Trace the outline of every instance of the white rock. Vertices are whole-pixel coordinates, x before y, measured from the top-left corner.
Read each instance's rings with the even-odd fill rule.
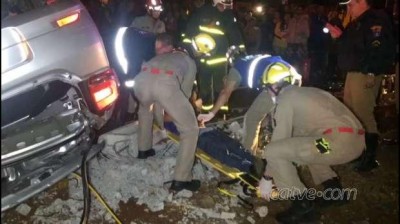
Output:
[[[170,193],[167,198],[167,201],[170,202],[173,200],[173,193]]]
[[[248,216],[247,218],[247,222],[248,220],[251,224],[255,224],[255,221],[252,217]]]
[[[174,196],[177,198],[191,198],[193,196],[193,192],[188,190],[184,190],[186,189],[180,191]]]
[[[221,215],[220,213],[210,209],[203,209],[199,210],[201,211],[207,216],[205,217],[211,218],[215,218],[220,219]]]
[[[111,221],[112,219],[112,217],[110,213],[107,213],[104,218],[106,221]]]
[[[223,212],[221,214],[221,219],[233,219],[237,216],[236,215],[235,213]]]
[[[24,203],[22,204],[20,204],[16,209],[17,212],[24,216],[27,216],[31,210],[31,207],[28,205]]]
[[[116,200],[120,200],[122,198],[122,194],[119,192],[115,192],[114,197]]]
[[[233,220],[226,220],[224,221],[228,224],[237,224],[237,222]]]
[[[265,217],[268,213],[268,208],[265,206],[260,206],[262,207],[258,207],[256,210],[256,211],[259,215],[261,217]]]

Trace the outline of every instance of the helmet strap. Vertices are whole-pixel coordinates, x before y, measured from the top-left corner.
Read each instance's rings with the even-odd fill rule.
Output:
[[[273,94],[274,92],[274,94],[276,97],[279,93],[281,89],[282,88],[278,88],[278,90],[276,90],[271,86],[273,85],[267,85],[267,89],[271,91]]]
[[[282,81],[284,82],[280,82],[275,84],[277,88],[275,89],[271,86],[273,85],[269,85],[266,87],[276,95],[274,96],[278,96],[280,94],[281,90],[285,88],[287,86],[292,85],[286,81]]]

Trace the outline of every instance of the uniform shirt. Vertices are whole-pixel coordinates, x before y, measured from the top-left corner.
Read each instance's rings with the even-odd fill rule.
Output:
[[[245,87],[254,88],[258,88],[261,86],[260,82],[265,71],[272,64],[279,62],[291,67],[288,63],[283,60],[280,56],[276,56],[258,55],[249,55],[235,59],[234,63],[229,72],[227,76],[227,81],[232,81],[236,83],[236,87],[240,86]],[[254,72],[250,71],[250,67],[253,63],[255,67]]]
[[[296,137],[300,137],[320,135],[326,130],[330,128],[341,127],[352,127],[357,131],[358,129],[362,129],[362,125],[351,111],[342,103],[332,95],[325,91],[316,88],[308,87],[288,86],[281,91],[277,98],[277,103],[273,117],[275,126],[272,136],[271,141],[275,141],[287,138]]]
[[[394,39],[390,22],[387,16],[383,13],[369,9],[356,19],[350,22],[338,40],[338,64],[341,69],[345,71],[361,72],[365,74],[369,73],[373,73],[377,75],[389,72],[395,60],[395,46]]]
[[[182,91],[184,92],[185,96],[189,98],[191,95],[194,82],[197,70],[195,62],[186,54],[182,52],[178,51],[174,51],[172,52],[159,55],[144,63],[142,67],[153,68],[157,68],[164,71],[173,71],[173,72],[181,86]]]
[[[163,21],[159,19],[155,20],[149,15],[147,13],[146,15],[138,17],[135,18],[131,24],[131,27],[134,27],[145,31],[154,33],[156,34],[165,32],[165,25]]]

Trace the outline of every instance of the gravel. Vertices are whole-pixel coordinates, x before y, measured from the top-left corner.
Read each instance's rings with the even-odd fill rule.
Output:
[[[221,219],[233,219],[236,215],[226,211],[229,206],[215,204],[216,210],[213,208],[199,208],[191,204],[190,200],[193,196],[193,192],[184,190],[175,195],[168,191],[169,183],[173,177],[174,168],[176,163],[176,156],[179,148],[179,144],[172,141],[162,142],[153,146],[156,152],[156,155],[145,160],[136,159],[137,151],[136,136],[137,126],[132,124],[107,133],[99,138],[106,141],[106,147],[102,150],[101,155],[91,160],[88,164],[90,181],[92,185],[114,211],[118,211],[120,201],[127,203],[129,199],[134,198],[137,205],[145,205],[152,212],[156,212],[164,210],[166,202],[185,207],[188,217],[207,217]],[[74,175],[70,175],[68,184],[69,196],[69,200],[62,200],[58,198],[48,206],[41,206],[37,208],[33,217],[34,223],[79,223],[80,218],[83,208],[83,203],[82,184],[81,180]],[[200,180],[205,184],[213,179],[219,178],[218,172],[205,166],[198,162],[196,162],[193,168],[193,177]],[[113,222],[112,217],[98,201],[92,196],[91,210],[90,215],[90,220],[104,220],[107,222]],[[26,209],[22,209],[21,214],[26,213]],[[225,202],[230,205],[231,201],[228,200]],[[222,209],[225,211],[217,211]]]

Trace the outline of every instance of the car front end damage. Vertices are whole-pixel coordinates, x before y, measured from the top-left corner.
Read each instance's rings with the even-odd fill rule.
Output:
[[[97,131],[109,121],[119,94],[119,82],[113,70],[110,66],[102,39],[95,24],[88,11],[79,0],[38,1],[26,0],[24,1],[12,1],[12,5],[4,4],[6,10],[2,10],[1,39],[2,43],[1,76],[1,211],[4,211],[24,201],[49,187],[75,170],[81,165],[85,157],[89,159],[102,149],[102,144],[97,142]],[[18,8],[19,14],[8,15],[14,8]],[[11,3],[9,0],[1,3]]]
[[[104,143],[96,143],[97,139],[95,130],[111,116],[113,104],[117,96],[104,95],[105,89],[110,88],[115,91],[114,87],[119,85],[113,73],[104,72],[85,81],[81,81],[75,86],[64,80],[55,80],[41,84],[6,99],[7,94],[2,95],[1,170],[1,210],[4,211],[24,201],[54,184],[80,167],[84,153],[88,153],[86,160],[90,159],[104,147]],[[103,92],[103,98],[96,97],[100,104],[96,104],[95,96],[98,91]],[[83,86],[87,86],[87,95],[85,93]],[[93,101],[92,110],[88,101]],[[95,105],[100,105],[103,110],[99,112],[99,106]],[[71,75],[66,76],[74,79]]]

